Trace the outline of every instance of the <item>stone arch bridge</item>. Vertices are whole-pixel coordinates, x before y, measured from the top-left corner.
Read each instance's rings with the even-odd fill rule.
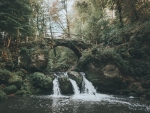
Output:
[[[63,46],[71,49],[75,54],[78,58],[79,59],[82,55],[82,51],[91,47],[91,44],[88,44],[82,41],[74,39],[57,39],[43,38],[45,39],[41,41],[31,42],[21,43],[20,47],[26,46],[28,49],[33,47],[37,46],[41,48],[46,48],[44,47],[52,49],[58,46]]]

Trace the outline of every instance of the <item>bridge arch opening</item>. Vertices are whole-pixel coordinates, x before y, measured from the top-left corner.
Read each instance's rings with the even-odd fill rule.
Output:
[[[73,69],[76,64],[78,60],[78,57],[73,50],[67,47],[63,46],[56,46],[55,48],[50,50],[49,52],[49,56],[48,67],[50,70],[51,71],[67,71]]]

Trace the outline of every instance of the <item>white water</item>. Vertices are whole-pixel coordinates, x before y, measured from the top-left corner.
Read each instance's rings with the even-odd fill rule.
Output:
[[[56,77],[53,81],[53,95],[57,96],[61,95],[59,86],[59,82],[57,78]]]
[[[74,80],[70,79],[69,79],[73,87],[73,90],[75,95],[79,95],[80,93],[79,88]]]
[[[85,73],[81,73],[83,78],[82,85],[82,91],[81,91],[83,96],[83,94],[90,95],[96,95],[97,91],[96,93],[96,90],[91,82],[86,79],[84,75],[85,75]],[[59,85],[59,82],[57,78],[55,78],[53,82],[53,96],[61,96]],[[69,79],[73,87],[74,94],[77,95],[81,95],[80,92],[79,88],[76,82],[77,81],[75,81],[71,79]],[[67,73],[65,73],[61,76],[65,77],[68,77]]]
[[[91,82],[90,82],[86,79],[84,75],[83,75],[82,88],[82,93],[91,95],[95,95],[96,94],[96,90]]]

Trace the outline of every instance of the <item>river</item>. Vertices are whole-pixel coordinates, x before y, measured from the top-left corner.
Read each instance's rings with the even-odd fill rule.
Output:
[[[79,95],[67,96],[60,95],[62,96],[44,95],[36,95],[21,97],[23,96],[17,96],[10,98],[9,99],[5,101],[0,103],[0,113],[150,113],[150,102],[146,101],[142,101],[136,98],[120,97],[109,95],[101,94],[97,93],[99,94],[88,96],[90,95],[83,94]]]

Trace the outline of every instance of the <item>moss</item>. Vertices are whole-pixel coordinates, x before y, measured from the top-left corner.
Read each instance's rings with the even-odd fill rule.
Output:
[[[78,58],[77,57],[73,52],[73,51],[65,47],[56,47],[55,49],[56,55],[55,57],[54,50],[52,50],[49,52],[49,56],[48,63],[47,67],[45,71],[47,72],[54,71],[62,71],[62,72],[66,71],[72,66],[76,63]]]
[[[19,70],[20,71],[15,72],[15,74],[20,76],[23,77],[25,76],[25,73],[23,71]]]
[[[4,92],[7,94],[12,94],[16,92],[17,91],[17,87],[15,85],[12,85],[8,86],[4,88]]]
[[[116,66],[118,69],[119,67],[120,72],[123,73],[127,73],[129,69],[129,67],[128,62],[123,59],[120,55],[120,54],[117,53],[114,48],[103,48],[101,49],[97,48],[93,48],[93,49],[89,51],[85,51],[85,52],[79,61],[77,66],[77,70],[80,71],[85,71],[87,67],[87,65],[88,67],[90,63],[97,65],[96,67],[101,67],[102,69],[105,65],[109,64],[112,64]]]
[[[0,101],[6,100],[7,98],[6,93],[5,92],[0,90]]]
[[[52,78],[44,75],[43,73],[36,72],[30,75],[31,77],[32,83],[34,86],[42,89],[48,91],[52,90]]]
[[[12,73],[9,71],[3,68],[4,69],[0,68],[0,83],[4,83],[2,82],[6,83],[11,76]]]
[[[16,85],[18,89],[19,88],[20,88],[22,84],[22,77],[15,74],[13,74],[8,81],[8,84],[11,85]]]

